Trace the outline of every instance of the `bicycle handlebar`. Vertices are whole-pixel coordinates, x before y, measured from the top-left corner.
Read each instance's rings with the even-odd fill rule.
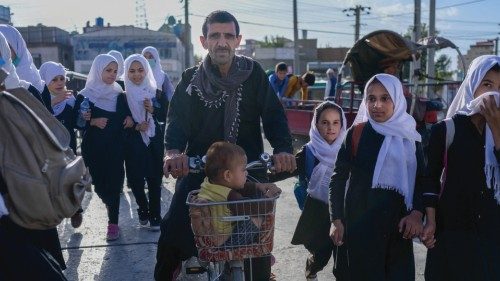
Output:
[[[261,169],[272,170],[274,167],[272,158],[270,154],[264,152],[259,156],[259,160],[253,161],[246,165],[246,169],[249,170]],[[192,157],[188,157],[188,164],[190,173],[199,173],[203,171],[206,163],[206,156],[201,157],[199,156]]]

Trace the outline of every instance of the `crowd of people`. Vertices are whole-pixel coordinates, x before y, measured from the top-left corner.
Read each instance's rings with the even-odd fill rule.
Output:
[[[46,62],[37,70],[21,34],[12,26],[0,25],[0,65],[9,73],[3,85],[4,90],[24,87],[59,120],[71,134],[70,149],[77,150],[75,129],[82,132],[81,153],[91,173],[95,192],[107,207],[107,241],[120,239],[119,214],[120,195],[126,178],[136,200],[138,224],[160,232],[154,276],[155,280],[175,280],[181,269],[182,261],[197,255],[186,199],[189,192],[201,188],[204,200],[242,200],[247,190],[281,192],[261,171],[249,172],[264,183],[246,184],[245,162],[257,160],[264,149],[261,128],[273,148],[274,174],[271,181],[298,175],[302,192],[296,194],[302,212],[290,243],[304,246],[310,254],[305,261],[304,276],[305,280],[317,280],[317,274],[334,258],[333,272],[337,280],[416,280],[412,239],[419,239],[428,249],[425,272],[425,280],[469,280],[500,281],[500,70],[500,56],[481,56],[474,60],[447,113],[447,119],[433,126],[425,162],[421,142],[414,118],[408,114],[403,86],[397,77],[386,73],[374,75],[365,85],[363,99],[353,125],[349,127],[341,107],[331,101],[322,102],[315,109],[309,134],[310,140],[293,156],[292,140],[281,100],[301,90],[302,98],[307,100],[307,87],[314,84],[314,74],[289,75],[286,64],[276,64],[275,74],[268,76],[256,60],[234,54],[242,39],[237,18],[225,11],[214,11],[206,17],[200,38],[201,44],[208,52],[200,64],[184,71],[180,82],[175,88],[162,68],[158,52],[154,47],[145,47],[141,54],[132,54],[125,58],[117,51],[99,55],[94,59],[83,90],[75,94],[67,89],[65,67],[57,62]],[[56,228],[38,231],[21,228],[10,220],[4,200],[6,190],[0,183],[0,279],[11,280],[25,263],[11,256],[16,250],[13,244],[40,250],[37,254],[25,257],[36,265],[37,275],[63,281],[65,265]],[[162,176],[177,178],[175,190],[168,212],[162,218],[160,203]],[[266,255],[244,265],[253,268],[253,280],[270,280],[272,259]],[[188,157],[208,154],[206,173],[189,173]],[[82,208],[71,218],[74,228],[81,224]],[[255,237],[233,237],[235,246]],[[231,225],[218,223],[223,232],[229,236]],[[255,229],[260,223],[252,221],[244,228]],[[9,243],[22,238],[22,244]],[[324,97],[332,97],[329,90]]]

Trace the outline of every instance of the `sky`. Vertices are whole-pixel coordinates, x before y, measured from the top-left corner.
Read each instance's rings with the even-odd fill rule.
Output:
[[[146,16],[150,29],[157,30],[170,15],[184,22],[184,1],[174,0],[12,0],[4,0],[0,4],[11,8],[12,20],[15,26],[26,26],[41,23],[48,26],[56,26],[65,30],[82,32],[82,28],[87,21],[94,23],[96,17],[103,17],[105,24],[118,25],[135,25],[137,2],[145,3]],[[308,30],[308,38],[318,38],[318,47],[351,47],[354,42],[354,17],[346,14],[343,10],[360,5],[371,8],[368,14],[361,14],[360,37],[378,29],[387,29],[404,34],[413,23],[414,0],[367,0],[363,1],[347,0],[297,0],[299,37],[302,37],[302,30]],[[261,40],[266,36],[283,36],[293,40],[293,9],[292,0],[189,0],[190,21],[192,28],[192,40],[195,54],[202,55],[206,54],[198,41],[204,17],[212,11],[219,9],[229,11],[238,19],[243,39],[254,39]],[[463,54],[465,53],[474,42],[497,38],[500,31],[500,0],[441,0],[436,2],[436,28],[441,36],[449,39],[457,45]],[[429,1],[422,0],[421,23],[429,23]],[[456,52],[449,50],[444,51],[455,61]]]

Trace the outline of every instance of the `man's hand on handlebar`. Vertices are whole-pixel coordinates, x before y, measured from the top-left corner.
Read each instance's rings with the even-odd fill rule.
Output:
[[[184,154],[177,150],[168,150],[165,154],[163,170],[164,174],[167,178],[171,175],[176,179],[188,175],[189,171],[188,162],[188,157]]]
[[[295,156],[292,154],[284,152],[280,152],[282,153],[275,154],[271,157],[273,157],[274,173],[288,172],[292,173],[291,172],[295,171],[297,167],[296,162]]]

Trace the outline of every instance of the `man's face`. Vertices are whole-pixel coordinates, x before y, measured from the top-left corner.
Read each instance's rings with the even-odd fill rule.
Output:
[[[219,66],[230,65],[235,53],[235,49],[239,46],[241,39],[241,35],[236,35],[236,28],[234,22],[230,22],[228,23],[216,23],[208,24],[207,37],[200,36],[200,40],[204,49],[208,50],[212,63]]]

